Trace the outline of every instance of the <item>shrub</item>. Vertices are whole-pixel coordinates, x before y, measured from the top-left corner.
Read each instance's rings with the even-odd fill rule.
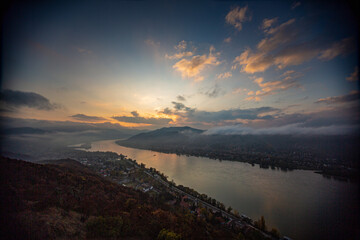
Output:
[[[159,233],[157,239],[160,240],[179,240],[181,239],[181,235],[175,233],[166,229],[162,229]]]

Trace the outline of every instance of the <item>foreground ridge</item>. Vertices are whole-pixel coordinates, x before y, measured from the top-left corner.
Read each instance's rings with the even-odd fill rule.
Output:
[[[236,224],[236,220],[230,218],[232,215],[222,210],[220,215],[216,212],[214,207],[209,206],[204,202],[198,201],[195,211],[191,211],[188,207],[191,196],[163,179],[155,169],[148,170],[142,165],[137,165],[135,161],[123,159],[130,163],[132,162],[134,167],[131,171],[138,176],[142,173],[151,178],[169,190],[165,191],[157,187],[158,194],[119,185],[113,179],[106,179],[93,171],[92,166],[85,166],[74,160],[68,159],[42,162],[43,164],[32,163],[1,157],[2,171],[1,176],[2,196],[1,200],[2,212],[2,238],[7,239],[54,239],[65,238],[80,239],[89,238],[104,239],[109,238],[116,239],[120,238],[137,239],[268,239],[275,238],[261,231],[250,224]]]

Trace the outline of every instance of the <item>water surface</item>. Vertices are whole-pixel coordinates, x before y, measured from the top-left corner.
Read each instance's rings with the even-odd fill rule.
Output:
[[[124,147],[117,145],[114,140],[93,142],[90,151],[110,151],[123,154],[144,164],[148,167],[153,167],[162,172],[177,184],[187,186],[218,200],[255,220],[263,215],[268,226],[278,228],[282,234],[295,239],[354,239],[351,237],[358,227],[358,205],[359,197],[357,184],[330,179],[324,177],[311,171],[297,170],[284,172],[279,170],[263,169],[246,163],[215,160],[203,157],[182,156]]]

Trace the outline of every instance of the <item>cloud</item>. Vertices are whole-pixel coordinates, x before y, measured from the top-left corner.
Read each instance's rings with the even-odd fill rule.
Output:
[[[195,110],[191,115],[187,116],[188,121],[194,122],[199,122],[212,123],[230,120],[235,120],[239,119],[244,120],[267,119],[273,118],[271,113],[278,110],[271,107],[261,107],[259,108],[239,109],[235,109],[216,111],[212,112]]]
[[[211,98],[215,98],[219,96],[224,94],[225,93],[222,89],[218,84],[215,84],[213,87],[204,92],[200,92],[203,94]]]
[[[356,46],[355,41],[353,38],[345,38],[338,42],[332,44],[332,46],[324,50],[320,53],[319,59],[327,61],[332,59],[340,55],[344,55],[351,52],[355,49],[356,49],[355,46]]]
[[[182,103],[176,102],[173,101],[172,104],[174,104],[174,109],[176,110],[180,110],[185,109],[186,106]]]
[[[186,101],[186,98],[184,96],[178,95],[177,98],[178,101]]]
[[[149,117],[151,118],[140,117],[136,110],[130,113],[134,116],[117,116],[111,117],[114,119],[120,122],[135,123],[139,123],[157,125],[165,125],[172,121],[172,119],[170,118],[159,118]]]
[[[216,111],[211,112],[207,111],[203,111],[188,107],[182,104],[178,105],[173,101],[175,111],[172,113],[180,116],[186,123],[190,122],[215,123],[230,120],[242,119],[244,120],[267,119],[273,118],[272,117],[271,113],[278,110],[271,107],[267,107],[244,109],[235,109]],[[181,110],[183,112],[177,112]]]
[[[165,54],[165,58],[172,60],[177,59],[178,59],[186,57],[190,57],[194,55],[194,52],[192,51],[185,51],[187,47],[187,42],[184,40],[182,40],[182,41],[178,43],[179,44],[173,47],[177,50],[177,53],[176,53],[172,55]]]
[[[230,37],[226,38],[224,40],[225,43],[230,43],[232,40],[232,38]]]
[[[282,50],[277,54],[273,57],[273,63],[275,66],[276,64],[279,69],[282,69],[288,66],[300,65],[301,64],[312,59],[318,55],[319,53],[319,49],[317,49],[311,42],[307,42],[301,44],[290,46]]]
[[[321,109],[316,111],[296,113],[290,114],[286,114],[283,109],[279,110],[277,114],[273,118],[267,119],[264,121],[252,121],[246,123],[248,127],[258,128],[262,128],[279,127],[291,124],[300,124],[304,127],[316,127],[337,126],[354,125],[358,125],[360,121],[360,113],[357,105],[335,105],[325,109]]]
[[[295,79],[301,76],[302,76],[302,74],[294,71],[293,70],[289,70],[287,71],[281,75],[281,79],[279,80],[274,81],[264,82],[264,78],[260,77],[259,78],[255,78],[253,82],[257,84],[261,89],[255,92],[256,91],[250,91],[248,92],[249,98],[248,96],[245,100],[251,101],[252,100],[256,101],[260,101],[262,96],[272,95],[280,91],[282,91],[295,87],[300,87],[300,84],[295,81]]]
[[[238,7],[234,8],[226,15],[225,19],[227,23],[232,25],[239,31],[243,30],[242,29],[242,24],[247,21],[251,21],[251,16],[249,16],[248,10],[248,6],[246,6],[242,8]]]
[[[350,125],[335,126],[313,127],[306,127],[299,123],[291,124],[278,127],[263,128],[257,129],[249,127],[246,127],[242,125],[228,126],[215,127],[210,129],[202,134],[209,135],[218,135],[216,134],[223,135],[344,135],[352,133],[360,128],[358,126]]]
[[[258,43],[257,48],[259,51],[263,51],[268,52],[273,50],[288,43],[293,41],[298,35],[298,30],[292,25],[295,23],[295,19],[291,19],[284,23],[276,27],[270,27],[272,25],[276,22],[277,18],[268,20],[265,19],[263,23],[263,27],[265,26],[264,25],[270,26],[262,29],[264,29],[265,34],[269,37],[267,37],[263,39]]]
[[[177,44],[179,45],[174,46],[175,49],[181,52],[181,51],[185,51],[187,47],[187,42],[184,40],[181,41]]]
[[[195,110],[191,108],[186,106],[182,103],[177,102],[173,101],[172,104],[174,105],[173,107],[176,112],[179,111],[192,112]]]
[[[246,121],[226,121],[222,124],[216,124],[223,127],[218,127],[209,130],[211,134],[344,134],[353,133],[359,130],[360,114],[358,110],[358,106],[347,106],[342,105],[327,109],[311,112],[306,112],[290,114],[286,114],[283,109],[276,109],[263,114],[254,115],[254,118]],[[264,117],[264,119],[258,118],[260,117]],[[239,125],[240,122],[243,125]],[[229,124],[233,124],[230,127]]]
[[[221,73],[216,75],[217,77],[217,79],[226,79],[232,77],[232,73],[230,72],[224,72],[226,73]]]
[[[315,57],[318,55],[319,51],[317,51],[308,43],[303,44],[295,45],[284,49],[278,52],[274,55],[270,54],[266,52],[262,52],[252,53],[251,49],[246,49],[241,55],[236,57],[233,61],[234,65],[232,69],[236,69],[237,67],[241,66],[241,71],[247,73],[251,74],[259,72],[263,72],[270,67],[275,65],[280,69],[282,69],[289,66],[298,65]]]
[[[266,71],[269,67],[275,66],[279,69],[283,69],[289,66],[299,65],[307,61],[317,58],[324,61],[330,60],[340,55],[344,55],[349,53],[355,49],[354,38],[346,38],[334,43],[329,46],[317,40],[305,40],[309,34],[307,31],[305,26],[299,27],[295,25],[295,19],[291,19],[277,26],[273,26],[276,22],[276,18],[274,19],[264,19],[262,27],[266,36],[257,45],[255,52],[248,48],[242,53],[234,59],[232,69],[236,69],[240,67],[241,71],[250,74]]]
[[[278,18],[277,16],[276,18],[268,19],[264,19],[262,25],[261,29],[262,28],[263,29],[267,29],[269,28],[277,22]]]
[[[173,65],[173,68],[177,71],[181,73],[183,79],[184,78],[193,78],[195,82],[196,81],[200,81],[204,80],[204,77],[199,74],[204,70],[206,66],[216,66],[220,64],[221,62],[217,60],[217,56],[213,54],[214,48],[210,46],[210,51],[209,55],[203,54],[205,55],[198,55],[191,58],[190,60],[186,59],[182,59]]]
[[[301,2],[294,1],[292,4],[291,8],[292,10],[300,6],[301,4]]]
[[[49,111],[54,110],[59,108],[61,107],[57,104],[51,103],[48,99],[41,95],[33,92],[26,92],[11,90],[8,89],[1,92],[0,101],[4,103],[7,107],[11,108],[15,108],[26,107],[40,110],[44,110]]]
[[[273,60],[272,56],[268,56],[267,57],[265,53],[257,53],[253,54],[250,49],[246,49],[241,55],[236,57],[234,61],[233,60],[234,65],[231,69],[235,69],[239,66],[242,66],[241,71],[246,73],[250,73],[250,74],[258,72],[262,72],[269,68],[270,66],[274,64],[274,60]]]
[[[174,55],[170,55],[166,54],[165,57],[166,58],[171,60],[176,59],[180,59],[180,58],[193,56],[194,54],[195,53],[189,51],[187,52],[175,53]]]
[[[94,122],[107,120],[105,118],[101,117],[94,116],[90,116],[83,114],[76,114],[71,116],[69,116],[77,120],[85,121]]]
[[[168,115],[172,115],[173,113],[173,111],[169,108],[168,107],[166,108],[161,111],[158,112],[164,114]]]
[[[353,91],[348,94],[339,96],[338,96],[323,98],[322,98],[316,101],[315,103],[321,103],[332,104],[345,103],[355,101],[360,99],[360,95],[359,91]]]
[[[346,80],[351,81],[353,82],[358,80],[359,78],[359,70],[357,65],[354,69],[354,72],[352,73],[351,74],[349,77],[346,77]]]
[[[146,45],[156,48],[158,48],[160,46],[160,42],[155,42],[155,41],[151,39],[147,39],[144,41]]]
[[[171,102],[173,105],[172,109],[168,107],[160,111],[157,113],[169,115],[173,115],[177,116],[176,121],[180,118],[184,120],[194,112],[197,110],[194,108],[188,107],[184,104],[179,102],[172,101],[174,102]]]
[[[132,111],[131,114],[135,117],[139,117],[139,113],[136,111]]]
[[[182,103],[172,101],[173,109],[166,108],[158,113],[168,114],[168,115],[172,114],[177,116],[176,123],[193,124],[216,124],[223,123],[227,121],[238,120],[265,120],[272,119],[279,109],[274,108],[270,107],[266,107],[243,109],[234,109],[215,111],[207,111],[199,110],[187,106]]]
[[[84,54],[91,54],[94,53],[90,50],[83,48],[76,47],[76,49],[79,53]]]
[[[250,96],[244,99],[248,101],[253,101],[257,102],[261,100],[261,97],[255,96]]]
[[[235,88],[234,90],[233,88],[232,94],[238,94],[245,93],[248,92],[246,93],[254,92],[252,91],[247,90],[249,89],[243,88]]]
[[[344,131],[349,125],[349,129],[357,126],[360,121],[360,113],[358,110],[358,105],[339,105],[329,106],[325,109],[309,112],[305,112],[288,114],[288,108],[282,109],[270,107],[263,107],[243,109],[239,108],[216,111],[207,111],[189,107],[182,103],[172,101],[173,107],[164,109],[164,110],[158,112],[161,113],[176,116],[175,124],[180,125],[184,125],[184,124],[209,128],[209,126],[223,126],[237,124],[241,123],[243,126],[256,129],[263,128],[277,128],[288,125],[296,124],[298,127],[305,128],[310,131],[320,127],[326,132],[326,126],[328,131],[334,131],[330,129],[339,129],[343,128]],[[256,97],[256,92],[252,92],[245,89],[244,92],[248,92],[249,96]]]

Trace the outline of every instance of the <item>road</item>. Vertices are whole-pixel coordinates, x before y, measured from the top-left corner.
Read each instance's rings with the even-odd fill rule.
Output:
[[[169,186],[171,185],[167,182],[161,179],[160,175],[155,175],[158,177],[156,177],[150,173],[145,169],[147,168],[143,168],[144,172],[145,173],[159,182],[177,192],[187,196],[190,199],[197,202],[202,204],[213,211],[214,212],[221,212],[222,216],[224,216],[248,227],[251,228],[255,229],[259,231],[266,237],[273,240],[278,240],[278,238],[274,238],[274,237],[258,229],[244,221],[234,215],[229,213],[214,206],[206,202],[177,188],[174,186]],[[141,168],[136,162],[135,164],[131,162],[137,169]]]

